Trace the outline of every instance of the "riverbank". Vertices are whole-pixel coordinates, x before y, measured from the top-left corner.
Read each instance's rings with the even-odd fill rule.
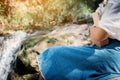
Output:
[[[5,60],[1,56],[0,61],[2,64],[1,65],[5,67],[4,65],[6,65],[6,61],[8,62],[9,59],[9,64],[7,64],[9,68],[8,69],[7,71],[11,72],[9,76],[9,80],[37,80],[39,76],[39,71],[38,64],[36,58],[36,56],[40,54],[46,49],[50,47],[57,46],[79,46],[90,45],[89,33],[89,29],[91,24],[83,24],[79,25],[75,24],[67,24],[69,25],[61,26],[56,26],[53,28],[48,30],[44,30],[36,31],[33,33],[28,35],[30,36],[24,39],[20,38],[23,33],[26,34],[28,34],[22,31],[19,31],[22,33],[18,33],[14,31],[12,33],[12,31],[8,34],[16,34],[16,36],[14,35],[10,35],[6,37],[2,36],[1,39],[2,54],[6,55],[5,56]],[[3,43],[5,43],[6,46],[4,47],[3,48]],[[20,40],[19,44],[20,45],[16,44],[18,40],[19,42]],[[9,55],[11,55],[11,60]],[[12,63],[10,62],[14,62],[14,64]],[[1,76],[3,75],[1,72]],[[4,68],[7,69],[7,68],[8,67]],[[6,42],[7,40],[7,43],[4,42]],[[2,67],[1,69],[3,70]],[[12,37],[13,36],[15,37]],[[9,56],[6,56],[7,55]]]
[[[86,24],[79,25],[73,24],[68,24],[70,25],[62,26],[57,26],[52,29],[49,31],[40,31],[36,32],[33,34],[23,42],[21,50],[17,53],[17,58],[16,67],[12,72],[11,76],[11,80],[37,80],[37,79],[39,75],[39,71],[38,64],[36,58],[36,56],[40,54],[46,49],[50,47],[57,46],[79,46],[90,45],[91,43],[90,44],[89,33],[89,26]]]

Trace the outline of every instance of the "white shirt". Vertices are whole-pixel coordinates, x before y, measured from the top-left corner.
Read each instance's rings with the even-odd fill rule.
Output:
[[[116,3],[120,2],[120,0],[109,0],[108,3]]]
[[[109,35],[110,38],[119,40],[120,42],[120,5],[119,7],[120,3],[120,0],[111,0],[109,1],[114,1],[115,3],[116,4],[111,4],[106,6],[106,9],[104,11],[100,21],[99,22],[99,27],[103,28]],[[107,4],[111,3],[113,2],[110,2]]]

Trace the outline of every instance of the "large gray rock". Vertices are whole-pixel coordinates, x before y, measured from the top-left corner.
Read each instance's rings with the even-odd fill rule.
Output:
[[[48,32],[44,31],[37,32],[34,34],[32,34],[32,36],[23,42],[23,46],[21,51],[18,54],[18,60],[17,64],[21,64],[19,68],[17,69],[19,69],[18,73],[19,71],[23,72],[22,77],[23,78],[25,79],[23,80],[30,80],[26,78],[28,77],[23,77],[27,74],[31,74],[31,72],[33,72],[32,74],[37,76],[37,75],[39,72],[38,64],[36,58],[37,55],[40,54],[46,49],[50,47],[63,45],[66,46],[81,46],[88,45],[90,44],[89,35],[89,29],[88,25],[85,24],[81,25],[69,24],[71,25],[62,26],[58,26],[54,27],[51,31],[46,31]],[[23,68],[24,66],[24,70]]]

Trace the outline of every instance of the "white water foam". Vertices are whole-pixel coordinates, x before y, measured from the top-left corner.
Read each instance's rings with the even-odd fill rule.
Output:
[[[15,62],[17,55],[16,53],[20,50],[21,44],[21,42],[27,38],[28,37],[27,33],[20,31],[18,31],[14,33],[13,32],[10,38],[5,40],[4,42],[3,40],[3,44],[2,49],[0,53],[1,57],[0,55],[0,80],[7,80],[8,75],[10,72],[12,68],[12,64]]]

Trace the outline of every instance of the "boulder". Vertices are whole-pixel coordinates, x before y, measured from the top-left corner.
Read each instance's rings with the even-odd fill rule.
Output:
[[[37,57],[36,59],[37,55],[43,54],[41,53],[46,49],[50,47],[57,46],[61,46],[59,45],[66,46],[79,46],[90,45],[91,43],[90,44],[89,33],[89,28],[87,24],[78,25],[74,24],[69,24],[71,25],[61,26],[57,26],[52,29],[53,30],[47,31],[39,31],[34,34],[31,34],[31,38],[30,36],[27,40],[26,39],[23,43],[21,51],[19,51],[16,64],[16,69],[13,71],[17,72],[13,74],[18,74],[18,76],[20,75],[25,78],[22,80],[30,80],[27,78],[29,78],[28,76],[31,76],[28,74],[35,75],[31,78],[38,76],[39,72],[38,64],[37,61]],[[23,79],[19,79],[17,80],[21,80]],[[27,76],[27,77],[25,77],[23,76]],[[13,78],[12,80],[14,80]]]

